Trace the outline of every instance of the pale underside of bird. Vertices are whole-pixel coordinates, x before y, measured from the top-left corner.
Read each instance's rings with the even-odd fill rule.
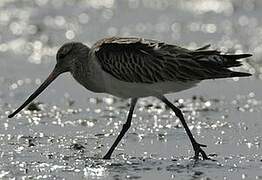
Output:
[[[155,96],[161,100],[175,112],[176,116],[180,119],[183,126],[191,141],[195,154],[194,158],[198,159],[200,153],[203,159],[209,159],[201,147],[207,147],[196,142],[185,121],[182,112],[163,96],[164,94],[178,92],[193,87],[202,80],[235,77],[243,77],[252,75],[248,73],[232,71],[228,68],[241,66],[240,59],[250,57],[252,54],[242,54],[234,55],[222,54],[216,50],[209,50],[209,45],[203,47],[195,50],[191,50],[159,41],[132,37],[122,38],[124,37],[113,37],[100,40],[90,48],[83,44],[78,42],[65,43],[57,52],[57,63],[54,69],[47,79],[42,84],[18,109],[8,116],[10,118],[19,112],[43,91],[56,77],[65,72],[70,72],[77,81],[86,88],[94,92],[101,93],[107,93],[124,98],[131,98],[131,104],[126,123],[124,124],[122,129],[115,142],[104,157],[104,159],[109,159],[119,142],[130,127],[133,113],[137,101],[139,97]]]

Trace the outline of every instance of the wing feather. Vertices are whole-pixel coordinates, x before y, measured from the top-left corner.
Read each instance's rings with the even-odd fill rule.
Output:
[[[120,80],[129,82],[146,83],[151,83],[169,81],[190,81],[208,79],[222,78],[238,76],[248,76],[248,73],[235,73],[227,68],[241,65],[237,59],[249,57],[249,54],[237,55],[222,55],[219,51],[213,50],[206,50],[211,45],[208,45],[193,51],[173,45],[163,43],[158,41],[138,38],[123,38],[113,37],[111,38],[103,39],[97,42],[93,47],[97,59],[103,70]]]

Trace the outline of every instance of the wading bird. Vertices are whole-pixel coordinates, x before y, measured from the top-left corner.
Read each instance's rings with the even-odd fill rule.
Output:
[[[200,144],[196,141],[186,123],[181,110],[171,103],[163,94],[178,92],[196,86],[201,80],[222,78],[250,76],[250,73],[232,71],[227,68],[241,66],[239,59],[250,57],[252,54],[244,54],[232,55],[222,54],[218,51],[214,50],[208,50],[209,45],[203,47],[195,50],[190,50],[173,45],[158,41],[140,38],[132,38],[112,37],[103,39],[97,42],[90,48],[79,42],[72,42],[64,44],[58,51],[56,57],[57,63],[54,69],[47,79],[42,84],[18,109],[8,116],[10,118],[14,116],[26,106],[35,98],[56,78],[61,74],[69,71],[77,81],[87,89],[99,93],[108,93],[121,98],[131,98],[131,104],[127,119],[120,133],[110,149],[103,158],[110,159],[111,155],[118,144],[131,125],[132,117],[138,98],[143,97],[152,96],[156,97],[162,101],[175,112],[175,114],[180,120],[192,144],[195,153],[194,158],[198,160],[200,153],[203,159],[209,159],[205,152],[201,149],[207,145]]]

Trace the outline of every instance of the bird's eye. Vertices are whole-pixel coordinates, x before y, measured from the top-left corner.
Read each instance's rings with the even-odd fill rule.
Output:
[[[72,49],[73,44],[66,44],[64,45],[58,50],[56,58],[58,59],[56,60],[63,59]]]
[[[57,53],[57,59],[61,59],[65,57],[67,53],[61,52],[62,53]]]

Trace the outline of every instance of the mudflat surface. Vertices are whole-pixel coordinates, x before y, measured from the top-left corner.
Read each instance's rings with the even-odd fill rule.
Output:
[[[30,1],[24,0],[10,1],[0,1],[0,171],[0,178],[5,179],[136,179],[154,180],[169,179],[262,179],[262,134],[262,93],[261,89],[262,29],[261,1],[222,0],[160,1],[135,0],[123,1],[79,1],[41,0]],[[90,46],[98,39],[112,35],[127,36],[138,36],[157,39],[193,49],[211,43],[213,48],[218,49],[224,52],[239,53],[247,52],[254,54],[239,70],[255,74],[250,78],[202,81],[196,88],[166,96],[183,111],[189,126],[197,141],[208,146],[205,150],[213,160],[196,162],[191,159],[194,153],[189,140],[178,119],[164,104],[152,97],[140,99],[137,105],[131,128],[121,142],[110,160],[101,159],[115,140],[125,121],[129,106],[129,101],[104,94],[95,94],[81,87],[68,73],[58,78],[29,108],[24,110],[12,119],[8,119],[7,115],[22,103],[28,95],[38,87],[55,65],[55,56],[57,49],[66,41],[82,41]]]

